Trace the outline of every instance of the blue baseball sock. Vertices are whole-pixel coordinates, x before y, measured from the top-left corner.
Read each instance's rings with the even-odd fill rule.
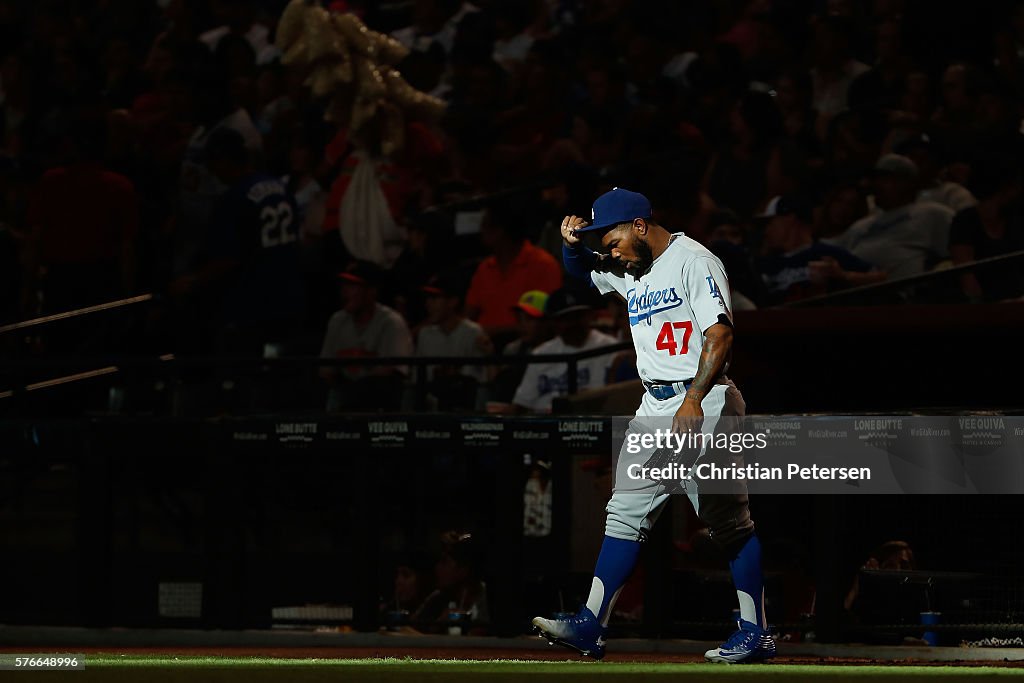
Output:
[[[622,587],[630,575],[636,563],[640,549],[640,542],[626,540],[605,536],[595,569],[591,591],[586,606],[603,625],[607,625],[611,611]]]
[[[752,623],[763,628],[767,626],[764,611],[764,585],[761,563],[761,545],[756,535],[751,535],[737,555],[729,564],[739,601],[741,619]]]

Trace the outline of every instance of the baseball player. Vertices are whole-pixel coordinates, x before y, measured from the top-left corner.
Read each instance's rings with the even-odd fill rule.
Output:
[[[563,260],[570,275],[589,279],[604,294],[614,292],[625,299],[637,356],[637,368],[646,390],[629,430],[642,429],[641,418],[662,417],[671,420],[675,432],[706,431],[721,417],[743,415],[745,406],[739,390],[725,375],[733,337],[730,291],[721,261],[699,243],[681,233],[671,233],[653,220],[651,204],[645,196],[618,187],[595,200],[590,226],[584,218],[568,216],[562,221]],[[599,660],[605,654],[605,630],[616,599],[635,564],[642,544],[679,482],[638,482],[628,479],[623,462],[645,462],[653,452],[635,455],[621,449],[612,495],[606,509],[605,535],[587,602],[574,617],[557,619],[533,618],[534,630],[547,639]],[[740,618],[737,631],[722,645],[704,654],[709,661],[730,663],[762,661],[775,655],[775,644],[767,630],[763,606],[761,548],[749,512],[747,494],[701,495],[690,480],[682,484],[698,515],[710,526],[711,536],[726,552],[739,601]],[[581,233],[601,230],[601,244],[608,254],[597,254],[582,244]]]

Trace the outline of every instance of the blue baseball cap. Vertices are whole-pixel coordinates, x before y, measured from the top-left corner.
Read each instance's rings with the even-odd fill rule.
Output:
[[[622,223],[630,222],[637,218],[650,219],[652,215],[652,209],[650,201],[644,195],[617,187],[595,199],[592,210],[592,224],[576,231],[580,233],[606,229]]]

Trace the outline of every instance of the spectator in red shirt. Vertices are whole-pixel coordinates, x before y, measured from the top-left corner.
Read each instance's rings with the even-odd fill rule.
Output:
[[[35,186],[27,218],[31,230],[29,279],[31,284],[45,270],[43,289],[44,310],[51,312],[73,309],[126,295],[132,290],[134,278],[134,245],[139,219],[138,199],[132,182],[124,176],[106,169],[100,160],[104,146],[104,123],[102,119],[84,118],[71,123],[64,141],[68,163],[46,172]]]
[[[494,340],[514,334],[517,323],[515,312],[520,296],[526,291],[537,290],[549,293],[562,286],[562,269],[551,254],[529,242],[522,234],[523,221],[512,207],[495,207],[488,210],[481,227],[481,241],[491,254],[481,262],[474,273],[466,299],[466,309],[469,317],[481,325]]]

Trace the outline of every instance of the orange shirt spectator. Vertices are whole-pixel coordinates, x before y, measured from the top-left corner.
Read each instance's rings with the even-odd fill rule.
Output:
[[[537,290],[549,293],[561,287],[562,279],[561,267],[551,254],[524,239],[519,242],[518,250],[506,257],[499,251],[485,259],[478,267],[472,279],[466,301],[467,309],[471,316],[475,315],[475,321],[488,330],[514,328],[517,324],[515,309],[521,295],[526,291]]]

